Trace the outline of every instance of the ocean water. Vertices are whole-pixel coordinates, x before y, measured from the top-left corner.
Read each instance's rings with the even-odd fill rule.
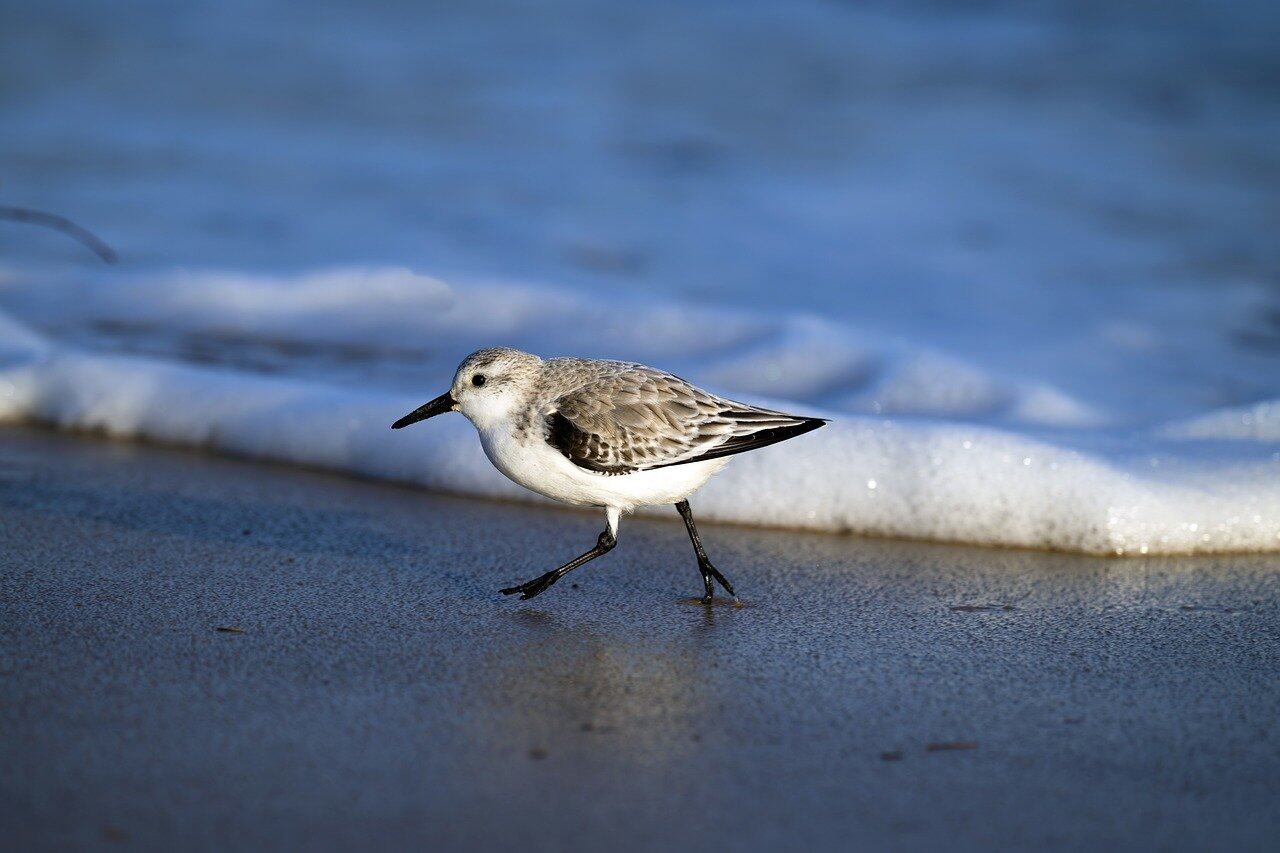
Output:
[[[666,368],[723,393],[835,418],[825,430],[738,460],[694,499],[707,516],[746,523],[1108,553],[1280,550],[1280,35],[1280,7],[1264,3],[835,3],[555,3],[524,4],[0,2],[0,203],[56,211],[93,230],[120,253],[110,268],[60,234],[0,220],[0,415],[388,477],[471,494],[526,496],[490,468],[460,417],[393,435],[388,422],[444,388],[456,363],[473,348],[504,343],[540,353],[628,358]]]

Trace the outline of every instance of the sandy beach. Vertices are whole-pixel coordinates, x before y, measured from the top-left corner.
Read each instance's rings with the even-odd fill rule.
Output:
[[[528,605],[502,598],[497,588],[533,576],[590,544],[599,521],[591,515],[476,500],[183,452],[9,427],[0,430],[0,592],[0,732],[1,831],[15,849],[89,848],[123,843],[142,849],[522,846],[531,849],[798,849],[808,847],[1005,848],[1266,849],[1279,833],[1280,557],[1118,560],[705,526],[703,539],[748,606],[705,608],[690,601],[700,585],[678,517],[625,523],[619,548]]]
[[[402,2],[0,2],[0,678],[0,847],[4,850],[838,850],[1276,850],[1280,833],[1280,108],[1280,4],[1249,0],[1124,3],[836,3]],[[734,402],[831,421],[823,429],[743,454],[690,499],[708,550],[746,605],[700,605],[701,579],[672,495],[622,523],[618,547],[526,604],[501,595],[596,544],[603,513],[560,510],[500,474],[462,413],[392,433],[392,422],[452,388],[466,354],[492,347],[648,364]],[[616,451],[661,445],[634,432],[641,396],[625,392],[590,431]],[[550,439],[586,386],[525,403]]]

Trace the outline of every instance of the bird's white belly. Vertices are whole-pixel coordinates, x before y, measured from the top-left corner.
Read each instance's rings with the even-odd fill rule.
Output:
[[[728,458],[689,463],[627,474],[607,475],[579,467],[550,445],[536,436],[522,442],[506,430],[479,430],[483,449],[496,468],[517,484],[557,501],[578,506],[612,506],[628,512],[638,506],[676,503],[695,491],[729,462]]]

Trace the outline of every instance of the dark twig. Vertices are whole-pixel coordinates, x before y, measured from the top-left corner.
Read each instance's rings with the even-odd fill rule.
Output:
[[[76,240],[91,250],[103,261],[109,264],[117,263],[118,255],[112,248],[93,234],[65,217],[37,210],[11,206],[0,206],[0,220],[6,220],[40,225],[63,233]]]

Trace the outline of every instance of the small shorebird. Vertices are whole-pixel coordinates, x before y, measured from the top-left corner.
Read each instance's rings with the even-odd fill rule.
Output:
[[[537,493],[571,505],[601,507],[606,511],[607,527],[591,550],[535,579],[500,591],[527,600],[545,591],[567,573],[614,548],[621,514],[645,505],[674,504],[683,519],[692,542],[704,585],[704,604],[713,601],[713,579],[737,600],[730,582],[711,564],[702,545],[686,498],[728,463],[730,456],[786,440],[823,426],[826,420],[786,414],[718,397],[666,372],[634,363],[574,358],[544,359],[510,348],[488,348],[472,353],[458,367],[450,390],[393,423],[395,430],[449,411],[459,411],[475,424],[486,456],[509,479]]]

